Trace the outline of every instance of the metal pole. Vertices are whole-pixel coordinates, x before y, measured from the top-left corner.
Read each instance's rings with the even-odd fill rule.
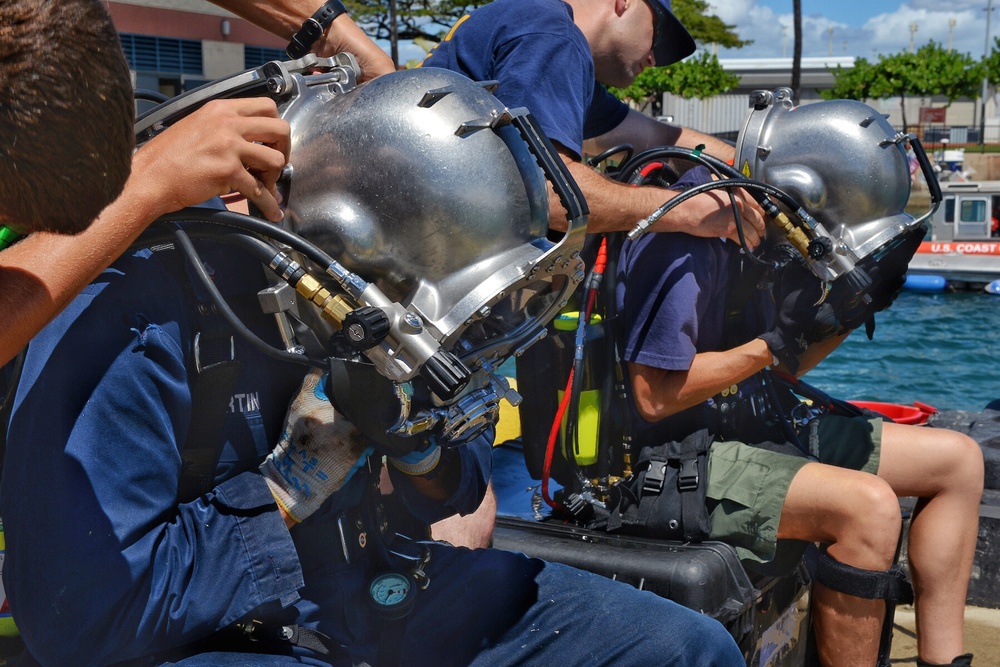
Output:
[[[399,67],[398,33],[397,12],[397,4],[396,0],[389,0],[390,43],[390,55],[395,67]]]
[[[988,93],[988,77],[984,75],[982,84],[979,145],[985,146],[985,128],[986,100]],[[989,56],[990,46],[991,19],[993,8],[993,0],[988,0],[986,11],[986,37],[984,49],[984,59]]]

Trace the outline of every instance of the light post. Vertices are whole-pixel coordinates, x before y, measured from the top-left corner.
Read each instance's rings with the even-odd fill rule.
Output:
[[[918,25],[915,21],[909,24],[910,38],[909,49],[911,54],[915,53],[914,52],[914,35],[918,29]]]
[[[982,83],[979,144],[984,147],[985,143],[985,129],[986,99],[989,85],[988,78],[985,74]],[[986,10],[986,37],[984,49],[984,59],[989,57],[990,43],[991,18],[993,9],[993,0],[988,0]]]
[[[951,52],[953,51],[953,31],[956,24],[956,19],[952,17],[948,21],[949,30],[948,35],[948,51]]]

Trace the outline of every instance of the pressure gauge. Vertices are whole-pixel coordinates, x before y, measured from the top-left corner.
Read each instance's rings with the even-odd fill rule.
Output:
[[[375,576],[369,584],[369,595],[370,601],[378,615],[386,619],[394,619],[401,618],[410,612],[416,600],[417,588],[414,581],[409,575],[396,572],[387,572]]]

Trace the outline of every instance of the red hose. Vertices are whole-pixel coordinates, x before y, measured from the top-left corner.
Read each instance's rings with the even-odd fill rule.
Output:
[[[543,500],[546,504],[554,509],[565,510],[563,506],[552,498],[549,493],[549,483],[551,475],[551,468],[556,442],[558,438],[562,422],[571,398],[574,375],[574,371],[571,367],[566,386],[552,425],[546,447],[541,480],[541,491]],[[597,254],[592,274],[596,276],[603,276],[607,262],[607,240],[603,238]],[[590,289],[585,310],[581,315],[584,323],[589,323],[596,300],[597,289]]]
[[[557,410],[547,443],[543,465],[541,488],[542,497],[545,503],[554,509],[565,509],[562,505],[550,497],[549,490],[549,484],[555,445],[560,429],[562,420],[568,406],[571,394],[571,387],[573,379],[573,369],[571,369],[563,397]]]

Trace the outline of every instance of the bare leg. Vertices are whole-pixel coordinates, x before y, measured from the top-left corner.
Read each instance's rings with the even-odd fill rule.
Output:
[[[464,516],[455,515],[435,523],[431,526],[431,532],[433,539],[448,542],[456,546],[464,546],[472,549],[489,547],[492,542],[492,535],[495,522],[497,503],[496,495],[490,482],[483,500],[478,509],[471,514]]]
[[[915,596],[919,656],[927,662],[946,664],[964,652],[964,609],[978,532],[978,508],[982,494],[984,474],[982,452],[977,443],[966,436],[952,431],[895,424],[884,424],[882,456],[878,475],[889,483],[898,496],[915,496],[919,498],[911,523],[908,544],[908,558]]]
[[[791,538],[830,544],[828,553],[840,562],[867,570],[884,571],[892,565],[901,527],[901,517],[897,498],[888,484],[871,474],[809,462],[794,477],[783,507],[778,532],[779,538]],[[875,664],[885,606],[882,600],[868,600],[847,595],[818,584],[814,588],[813,615],[820,660],[826,666],[844,665],[852,667]]]

